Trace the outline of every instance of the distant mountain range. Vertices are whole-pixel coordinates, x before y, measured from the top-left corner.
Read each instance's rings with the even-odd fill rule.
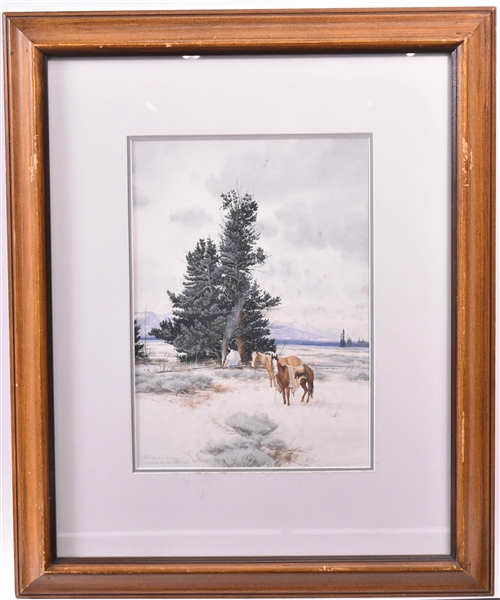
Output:
[[[315,329],[310,327],[292,324],[270,324],[271,336],[275,339],[277,343],[281,343],[285,342],[290,343],[292,342],[297,343],[334,343],[335,336],[337,338],[336,342],[339,343],[339,336],[324,334]]]
[[[161,314],[159,315],[153,312],[149,311],[143,311],[134,313],[134,318],[141,328],[141,338],[145,339],[144,338],[144,331],[146,331],[146,339],[155,339],[154,337],[149,335],[149,332],[152,328],[159,327],[160,322],[166,319],[171,319],[173,314]]]
[[[281,324],[270,324],[271,337],[275,339],[277,344],[287,343],[321,345],[339,345],[339,335],[330,334],[326,335],[311,327],[292,324],[283,323]],[[146,331],[146,339],[156,339],[148,334],[153,327],[159,327],[160,321],[172,318],[172,314],[157,314],[151,311],[135,312],[134,318],[141,327],[141,337],[144,338],[144,331]]]

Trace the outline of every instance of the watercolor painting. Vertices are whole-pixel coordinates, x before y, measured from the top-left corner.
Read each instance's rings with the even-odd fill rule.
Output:
[[[205,470],[369,470],[373,463],[373,431],[371,297],[371,139],[369,135],[325,135],[214,137],[135,137],[129,139],[129,175],[131,235],[133,396],[133,435],[136,471]]]

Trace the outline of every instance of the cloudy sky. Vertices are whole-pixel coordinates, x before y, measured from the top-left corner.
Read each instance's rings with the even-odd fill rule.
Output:
[[[254,275],[264,289],[282,298],[282,305],[268,314],[272,323],[307,327],[336,340],[342,328],[354,339],[369,337],[369,256],[370,154],[369,136],[311,136],[306,137],[198,138],[163,138],[135,139],[131,141],[131,183],[135,312],[149,310],[159,314],[171,312],[171,307],[166,291],[180,292],[186,265],[185,256],[202,236],[218,240],[222,216],[220,194],[236,188],[242,193],[250,193],[259,205],[257,226],[261,234],[260,245],[270,258]]]

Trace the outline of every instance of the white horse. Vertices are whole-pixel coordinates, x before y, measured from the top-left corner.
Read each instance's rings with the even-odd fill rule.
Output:
[[[257,365],[260,364],[267,370],[270,382],[270,387],[276,384],[276,379],[272,361],[273,357],[271,355],[258,352],[252,352],[252,361],[251,365],[253,368],[257,368]]]

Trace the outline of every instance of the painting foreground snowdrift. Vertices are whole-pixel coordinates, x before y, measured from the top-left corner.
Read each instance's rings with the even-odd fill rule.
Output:
[[[291,406],[285,406],[278,390],[270,385],[268,374],[263,368],[222,369],[217,363],[183,364],[178,361],[173,348],[161,342],[151,341],[148,348],[150,361],[136,364],[136,392],[135,409],[136,431],[136,467],[140,470],[201,469],[322,469],[370,469],[371,406],[369,386],[369,353],[367,348],[352,347],[348,348],[320,346],[287,346],[281,354],[298,356],[315,371],[314,395],[308,403],[301,403],[302,391],[301,387],[291,399]]]

